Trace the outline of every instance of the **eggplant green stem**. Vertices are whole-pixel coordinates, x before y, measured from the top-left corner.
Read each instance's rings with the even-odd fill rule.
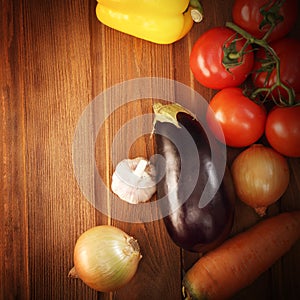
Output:
[[[268,43],[266,40],[271,30],[269,30],[267,34],[261,39],[256,38],[243,29],[237,25],[231,22],[226,22],[226,26],[231,29],[238,33],[246,39],[246,42],[243,48],[239,51],[238,55],[242,56],[245,52],[245,48],[250,44],[255,44],[263,48],[272,55],[273,59],[275,63],[276,73],[276,81],[273,86],[269,88],[265,87],[255,89],[252,93],[250,97],[253,99],[258,95],[263,92],[267,92],[268,95],[277,88],[280,87],[284,89],[287,92],[288,96],[287,102],[280,98],[280,104],[285,105],[293,105],[295,101],[295,94],[294,90],[283,83],[280,78],[280,60],[277,54],[274,50]]]
[[[153,109],[155,116],[154,120],[154,124],[158,121],[163,122],[167,122],[172,124],[179,128],[181,127],[176,117],[178,113],[182,112],[190,115],[194,118],[196,117],[188,110],[184,108],[184,107],[177,103],[168,104],[164,105],[160,103],[156,103],[153,105]]]

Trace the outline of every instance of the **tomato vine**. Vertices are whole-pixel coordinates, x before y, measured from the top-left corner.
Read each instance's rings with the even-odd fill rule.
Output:
[[[276,82],[270,87],[263,87],[257,88],[253,90],[250,96],[251,99],[257,99],[258,96],[263,94],[265,95],[264,99],[271,95],[274,90],[279,87],[286,91],[287,95],[287,100],[279,94],[279,102],[275,100],[276,104],[280,106],[290,106],[295,105],[295,94],[294,89],[290,87],[283,83],[280,77],[280,60],[277,54],[267,41],[267,38],[273,29],[273,27],[267,32],[263,38],[259,39],[253,36],[249,33],[234,23],[232,22],[226,22],[226,27],[227,27],[233,30],[243,37],[246,41],[244,46],[236,56],[243,57],[245,54],[244,48],[245,49],[251,44],[264,48],[266,52],[270,54],[275,65],[276,71]],[[224,62],[225,69],[231,66],[226,66],[226,62]]]

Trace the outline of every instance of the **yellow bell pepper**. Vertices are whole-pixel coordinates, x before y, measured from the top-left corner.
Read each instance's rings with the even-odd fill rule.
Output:
[[[159,44],[170,44],[182,38],[189,32],[193,25],[193,20],[190,12],[196,8],[202,13],[202,7],[198,1],[192,1],[197,3],[197,7],[192,7],[189,0],[97,0],[96,13],[98,19],[104,24],[112,28],[130,35]]]

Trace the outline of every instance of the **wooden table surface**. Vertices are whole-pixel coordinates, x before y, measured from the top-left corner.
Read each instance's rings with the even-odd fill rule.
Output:
[[[85,196],[79,186],[74,172],[72,152],[75,132],[82,114],[95,97],[115,85],[131,79],[147,77],[159,77],[176,80],[192,88],[209,100],[215,92],[203,87],[195,81],[189,68],[189,54],[194,41],[207,29],[231,20],[231,6],[233,1],[202,0],[206,18],[201,24],[195,25],[186,37],[172,45],[158,45],[126,35],[106,27],[97,20],[95,13],[96,1],[29,0],[9,1],[1,0],[0,50],[1,125],[0,238],[0,299],[109,299],[132,300],[181,299],[181,282],[182,270],[186,270],[198,259],[198,254],[188,253],[175,246],[167,234],[161,219],[139,224],[126,221],[127,210],[119,211],[126,219],[121,220],[112,218],[112,214],[97,210]],[[87,229],[100,224],[112,224],[124,230],[138,239],[143,256],[136,276],[127,286],[114,293],[98,293],[90,289],[79,280],[67,278],[68,272],[73,264],[73,250],[77,237]],[[117,91],[113,100],[103,97],[103,109],[109,107],[113,111],[102,124],[95,141],[95,153],[94,158],[100,177],[109,186],[114,164],[118,159],[143,155],[149,157],[153,154],[153,146],[148,133],[141,137],[136,135],[135,128],[143,125],[143,117],[137,120],[137,126],[121,132],[118,141],[114,143],[119,129],[135,117],[151,113],[153,99],[139,99],[121,106],[122,91]],[[300,243],[298,242],[287,254],[250,286],[237,294],[234,299],[286,299],[293,300],[300,299]],[[284,196],[268,209],[268,216],[284,211],[300,209],[300,159],[288,159],[292,179]],[[249,227],[260,220],[251,209],[236,201],[236,215],[232,235]],[[110,213],[119,200],[108,191],[99,196],[108,204]],[[228,165],[240,150],[228,148]],[[300,32],[299,21],[292,35]],[[92,120],[89,125],[92,129],[97,122]],[[93,189],[95,185],[91,181],[88,188]],[[127,141],[136,136],[133,143]],[[143,90],[137,92],[144,97]]]

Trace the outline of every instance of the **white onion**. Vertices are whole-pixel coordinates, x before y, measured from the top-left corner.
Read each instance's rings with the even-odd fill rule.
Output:
[[[74,277],[78,277],[86,284],[90,287],[98,291],[107,292],[116,290],[125,285],[131,280],[136,273],[141,256],[138,242],[120,229],[113,226],[105,225],[101,225],[92,228],[83,233],[77,240],[74,251],[74,268],[70,271],[69,276]]]

